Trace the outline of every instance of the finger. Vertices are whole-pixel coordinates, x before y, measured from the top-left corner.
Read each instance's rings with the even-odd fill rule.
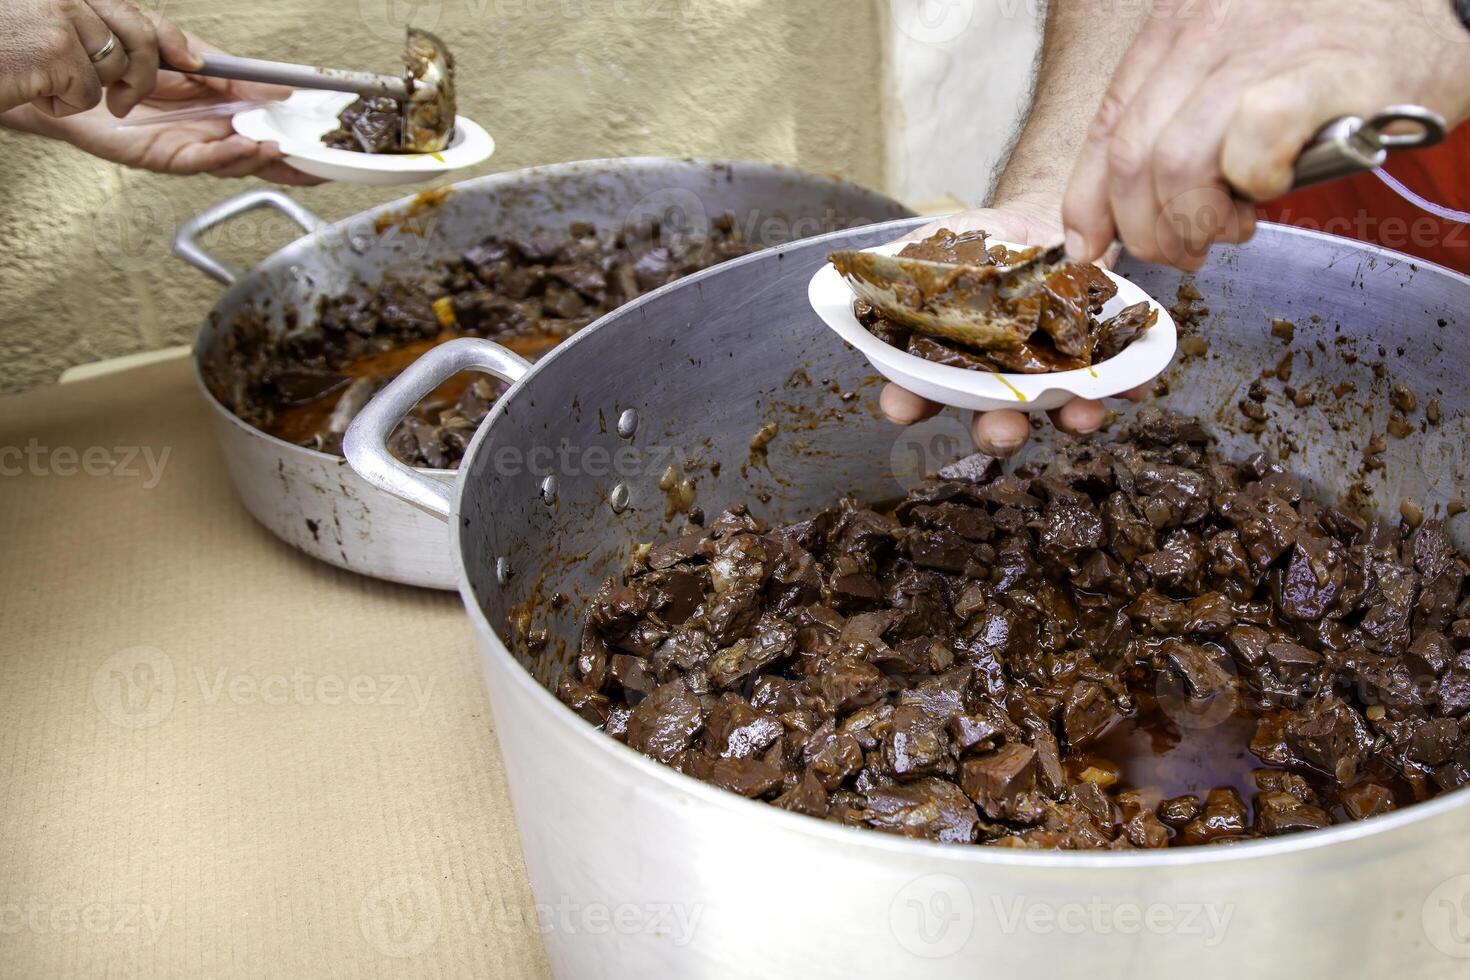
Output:
[[[1107,153],[1109,204],[1119,239],[1132,254],[1148,262],[1171,261],[1178,250],[1178,239],[1173,227],[1160,221],[1161,210],[1155,187],[1155,171],[1160,167],[1175,167],[1175,145],[1160,142],[1161,135],[1180,108],[1224,56],[1211,54],[1219,46],[1200,44],[1199,32],[1184,30],[1176,37],[1174,47],[1160,60],[1147,83],[1137,93],[1117,124]]]
[[[282,152],[276,142],[262,142],[257,145],[256,153],[250,160],[251,166],[247,172],[234,172],[214,171],[212,175],[222,177],[246,176],[252,175],[271,182],[291,186],[313,186],[327,182],[322,178],[308,174],[296,169],[284,161]]]
[[[102,17],[85,3],[77,3],[70,11],[69,15],[83,50],[104,88],[110,86],[125,76],[129,66],[129,58],[125,44],[120,36],[114,41],[115,33]],[[93,60],[95,55],[106,48],[111,41],[113,45],[107,55],[99,60]]]
[[[1236,200],[1234,205],[1236,214],[1232,227],[1223,234],[1219,240],[1232,244],[1240,244],[1250,240],[1254,236],[1257,226],[1257,216],[1255,204],[1251,202]]]
[[[1019,451],[1025,444],[1030,434],[1029,418],[1023,413],[1012,410],[1002,410],[984,413],[977,413],[972,421],[971,432],[973,440],[982,451],[997,457],[1008,457]]]
[[[107,89],[107,107],[114,116],[125,116],[152,91],[159,74],[159,42],[148,17],[126,0],[90,0],[91,6],[114,34],[128,55],[128,69],[116,83]]]
[[[1230,60],[1195,89],[1163,130],[1155,151],[1154,190],[1161,209],[1161,220],[1169,225],[1178,241],[1179,254],[1164,257],[1166,261],[1191,271],[1202,265],[1210,245],[1217,241],[1236,242],[1246,240],[1254,228],[1253,218],[1242,220],[1250,208],[1243,209],[1221,171],[1221,152],[1227,128],[1245,90],[1261,73],[1260,59],[1247,57]]]
[[[53,93],[33,102],[36,107],[50,116],[60,118],[88,110],[100,102],[103,94],[103,88],[95,70],[78,47],[77,57],[61,62],[53,62],[47,69],[48,80],[45,86]]]
[[[230,99],[246,101],[269,101],[284,100],[292,94],[293,89],[287,86],[268,83],[231,80],[225,80],[224,94]]]
[[[1106,251],[1115,237],[1115,227],[1110,210],[1108,193],[1109,149],[1116,128],[1135,96],[1158,63],[1170,49],[1176,31],[1174,22],[1168,18],[1151,16],[1121,61],[1090,125],[1064,194],[1062,214],[1069,257],[1077,261],[1094,261]]]
[[[880,394],[879,404],[881,409],[890,420],[901,425],[910,425],[934,416],[942,409],[941,405],[927,400],[892,383],[885,385]]]
[[[1370,115],[1382,108],[1375,105],[1365,83],[1322,58],[1299,64],[1246,89],[1224,135],[1220,165],[1226,180],[1244,197],[1263,202],[1284,195],[1292,185],[1294,160],[1322,126],[1336,117],[1349,114]]]
[[[221,101],[228,101],[229,81],[225,79],[182,73],[165,69],[160,71],[152,97],[177,101],[204,98],[215,98]]]
[[[92,8],[117,38],[127,57],[127,70],[117,82],[109,87],[107,99],[109,110],[116,116],[125,116],[154,88],[158,67],[157,39],[153,26],[143,14],[124,0],[90,0]]]
[[[45,69],[45,96],[33,104],[51,116],[61,117],[92,108],[102,99],[103,84],[89,55],[102,49],[110,36],[106,26],[86,7],[78,7],[71,10],[56,39]]]
[[[1050,413],[1053,423],[1058,429],[1076,436],[1090,435],[1099,429],[1106,415],[1106,410],[1101,401],[1076,398]]]
[[[1118,394],[1116,397],[1122,398],[1131,402],[1142,402],[1147,396],[1149,392],[1149,385],[1145,384]]]
[[[207,170],[211,175],[224,178],[231,178],[257,175],[266,168],[280,161],[282,155],[277,144],[273,142],[261,142],[255,144],[251,153],[217,167]]]
[[[213,172],[244,159],[254,157],[260,144],[238,133],[222,139],[205,142],[193,142],[180,145],[168,158],[152,168],[168,173],[184,175]]]
[[[203,61],[193,38],[164,17],[153,17],[153,24],[157,40],[160,61],[179,68],[196,69],[203,67]]]
[[[223,178],[239,178],[258,174],[272,162],[261,159],[258,154],[252,154],[221,166],[210,168],[206,172],[213,176]]]

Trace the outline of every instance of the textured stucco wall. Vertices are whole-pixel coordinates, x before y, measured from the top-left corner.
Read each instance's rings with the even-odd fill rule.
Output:
[[[887,32],[886,131],[888,192],[903,200],[919,201],[946,196],[975,206],[987,200],[1030,102],[1036,61],[1045,24],[1046,0],[891,0]]]
[[[882,186],[884,150],[880,117],[881,60],[889,16],[882,0],[364,0],[145,0],[199,35],[235,53],[337,66],[387,69],[396,63],[403,22],[434,28],[449,41],[459,61],[461,111],[485,125],[498,140],[497,155],[463,177],[562,160],[643,154],[728,156],[792,164]],[[168,256],[168,239],[181,219],[256,182],[155,176],[102,163],[62,145],[0,130],[0,391],[51,381],[69,365],[188,341],[220,287]],[[248,263],[290,239],[282,219],[261,213],[238,220],[213,243],[223,254]],[[336,219],[415,190],[330,185],[290,191],[324,218]]]

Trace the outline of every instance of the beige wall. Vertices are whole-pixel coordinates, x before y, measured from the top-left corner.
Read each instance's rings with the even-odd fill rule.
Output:
[[[885,155],[880,117],[881,63],[888,17],[884,0],[418,0],[143,0],[198,34],[235,53],[337,66],[385,69],[395,63],[404,18],[440,32],[458,55],[462,112],[485,125],[498,140],[497,154],[466,177],[558,160],[642,154],[729,156],[793,164],[881,187]],[[0,131],[0,391],[52,381],[63,368],[74,364],[188,341],[220,287],[168,256],[168,240],[180,220],[255,181],[160,177],[101,163],[63,145]],[[330,185],[290,192],[324,218],[340,218],[407,191]],[[219,251],[246,262],[289,240],[281,220],[251,216],[233,225]]]

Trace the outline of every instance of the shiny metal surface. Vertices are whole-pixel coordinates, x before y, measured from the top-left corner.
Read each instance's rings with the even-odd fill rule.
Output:
[[[203,247],[200,239],[204,234],[242,214],[261,208],[272,208],[286,215],[306,233],[311,233],[325,226],[325,222],[283,192],[267,188],[258,188],[230,197],[186,220],[175,233],[171,249],[177,257],[225,285],[233,285],[243,272],[237,266],[215,256]]]
[[[521,837],[554,973],[563,978],[650,977],[1238,978],[1244,971],[1275,977],[1464,977],[1470,943],[1470,791],[1368,821],[1275,840],[1159,852],[1055,853],[937,845],[842,827],[745,800],[678,774],[590,728],[542,687],[576,651],[582,600],[626,562],[631,548],[669,532],[661,480],[670,462],[697,482],[697,503],[709,514],[740,500],[771,521],[797,518],[845,493],[883,500],[966,448],[962,421],[948,416],[902,431],[878,418],[870,370],[805,308],[805,283],[833,248],[877,245],[914,226],[907,221],[800,243],[714,269],[617,312],[536,366],[494,410],[472,446],[450,514],[464,600],[475,623]],[[1232,454],[1267,448],[1328,489],[1362,478],[1385,516],[1407,495],[1431,503],[1460,495],[1464,486],[1470,393],[1463,384],[1470,279],[1368,246],[1268,224],[1246,246],[1218,252],[1194,280],[1211,308],[1202,329],[1210,351],[1171,368],[1169,406],[1202,415]],[[1362,472],[1363,445],[1387,423],[1389,386],[1399,382],[1444,406],[1444,421],[1411,439],[1390,440],[1382,471]],[[1274,386],[1265,432],[1248,432],[1236,406],[1247,385],[1291,349],[1290,386],[1317,399],[1298,410]],[[1123,271],[1156,297],[1173,296],[1179,274],[1124,261]],[[750,452],[750,436],[772,420],[782,425],[763,458]],[[526,629],[548,629],[552,642],[541,655],[525,649]],[[641,421],[631,440],[607,423],[631,408]],[[1290,347],[1270,332],[1273,315],[1296,322]],[[627,505],[616,513],[608,498],[615,484],[627,487]],[[604,464],[631,447],[627,466]],[[1450,525],[1463,549],[1466,527]]]
[[[446,589],[455,587],[454,565],[442,524],[415,507],[375,491],[338,457],[291,445],[246,426],[216,399],[206,383],[210,358],[227,340],[237,316],[248,311],[262,312],[274,329],[285,330],[291,318],[310,323],[320,298],[341,292],[355,280],[376,281],[391,273],[427,269],[493,234],[522,235],[539,230],[564,231],[572,221],[588,221],[604,229],[656,218],[694,235],[711,220],[729,211],[749,239],[767,245],[912,214],[892,199],[842,181],[765,163],[630,158],[561,164],[478,178],[396,201],[327,226],[278,190],[253,190],[226,200],[184,224],[175,242],[180,257],[225,283],[239,277],[211,311],[195,343],[195,365],[237,491],[252,515],[279,537],[307,553],[341,567],[398,582]],[[196,239],[207,229],[258,206],[277,208],[311,231],[243,274],[204,251]],[[426,479],[449,484],[454,470],[420,470]]]
[[[1399,105],[1390,107],[1367,119],[1356,116],[1341,117],[1325,126],[1296,160],[1293,190],[1375,169],[1386,163],[1390,150],[1420,149],[1438,145],[1448,133],[1445,118],[1425,107],[1414,105]],[[1396,134],[1387,132],[1392,126],[1410,124],[1413,132]]]
[[[463,370],[478,370],[514,386],[531,368],[530,362],[500,345],[487,340],[465,338],[448,342],[428,351],[398,375],[391,384],[377,394],[355,417],[344,437],[343,449],[355,472],[376,487],[410,503],[443,520],[449,517],[452,496],[450,486],[394,458],[387,443],[395,428],[423,398],[448,379]]]
[[[228,79],[249,81],[300,88],[351,92],[361,96],[384,96],[405,102],[412,96],[404,77],[360,71],[328,68],[230,55],[217,52],[206,52],[200,55],[202,66],[196,69],[180,68],[166,63],[160,67],[184,73]]]

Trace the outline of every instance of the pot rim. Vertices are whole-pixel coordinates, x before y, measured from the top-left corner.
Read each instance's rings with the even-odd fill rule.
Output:
[[[1370,819],[1274,838],[1250,840],[1222,846],[1192,846],[1119,852],[1026,850],[978,845],[964,846],[910,838],[813,818],[740,796],[677,771],[612,738],[580,718],[543,686],[514,656],[488,620],[475,595],[464,565],[462,504],[469,480],[454,478],[451,502],[452,558],[459,594],[476,631],[489,645],[489,655],[508,667],[517,689],[512,696],[527,698],[555,714],[558,724],[575,726],[575,738],[612,764],[623,764],[666,788],[750,821],[776,821],[776,827],[850,848],[863,848],[928,861],[943,859],[974,868],[1010,866],[1093,871],[1232,865],[1364,841],[1417,825],[1458,809],[1470,813],[1470,786]],[[593,332],[587,328],[564,341],[496,401],[467,448],[459,473],[466,471],[510,403],[542,368]],[[1379,258],[1448,274],[1470,289],[1470,276],[1387,248],[1288,225],[1262,221],[1261,227],[1284,235],[1343,242]],[[766,249],[701,271],[645,295],[651,296],[779,251],[847,233],[840,231]],[[867,230],[919,227],[917,219],[907,218],[867,226]],[[643,302],[644,297],[608,314],[604,320]]]
[[[443,185],[443,190],[454,194],[487,186],[498,188],[555,177],[610,171],[645,172],[673,164],[704,170],[724,169],[736,173],[788,176],[858,190],[903,208],[908,206],[876,190],[828,173],[818,173],[782,164],[731,158],[643,156],[598,158],[554,163],[498,172]],[[345,228],[349,223],[408,207],[419,195],[415,193],[360,211],[295,238],[256,263],[218,296],[196,333],[191,352],[194,379],[211,407],[228,418],[235,425],[282,451],[288,451],[346,466],[345,457],[287,442],[244,421],[215,397],[203,377],[202,347],[198,341],[229,298],[253,285],[259,269],[287,250],[312,244]],[[459,469],[415,467],[416,471],[440,480],[453,480]],[[564,346],[601,321],[600,317],[557,346]],[[680,280],[639,296],[634,302],[677,284]],[[916,215],[876,224],[915,220]]]

